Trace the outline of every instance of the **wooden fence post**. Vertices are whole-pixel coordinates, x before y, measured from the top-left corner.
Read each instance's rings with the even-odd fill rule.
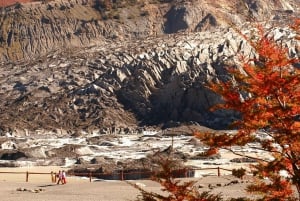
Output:
[[[91,183],[92,181],[92,172],[90,170],[89,175],[89,179]]]
[[[51,171],[51,182],[54,183],[54,178],[53,171]]]
[[[121,180],[123,181],[124,180],[123,169],[121,171]]]
[[[57,180],[57,174],[58,173],[54,172],[54,181],[56,184]]]
[[[26,175],[26,182],[28,182],[29,176],[29,172],[27,170]]]
[[[217,168],[218,172],[218,176],[219,178],[221,174],[220,173],[220,167]]]

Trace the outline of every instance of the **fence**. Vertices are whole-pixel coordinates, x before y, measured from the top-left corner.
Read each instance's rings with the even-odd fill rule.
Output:
[[[76,173],[70,175],[88,177],[90,180],[91,183],[93,177],[106,180],[130,180],[145,179],[150,179],[153,174],[154,176],[154,172],[150,171],[136,171],[128,172],[121,170],[118,171],[113,173],[108,174],[102,173],[92,172],[86,173],[82,172]],[[213,168],[194,168],[178,169],[173,171],[172,173],[173,177],[178,178],[186,178],[195,177],[195,171],[198,170],[216,170],[216,174],[217,176],[221,176],[221,170],[231,172],[233,171],[230,169],[223,168],[219,167],[215,167]]]
[[[25,181],[27,182],[29,181],[29,177],[30,173],[32,175],[49,175],[51,176],[51,180],[52,182],[56,182],[56,173],[54,172],[47,173],[43,172],[28,172],[30,171],[22,172],[6,172],[2,171],[1,173],[0,171],[0,174],[21,174],[25,175]]]
[[[89,181],[92,182],[92,179],[95,177],[103,179],[112,180],[125,180],[144,179],[150,179],[152,174],[153,176],[153,172],[149,171],[147,171],[125,172],[124,170],[119,170],[114,173],[107,174],[107,173],[88,172],[72,173],[68,173],[68,176],[80,176],[89,178]],[[226,171],[232,172],[232,170],[230,169],[223,168],[217,167],[213,167],[215,168],[201,168],[185,169],[175,170],[174,174],[173,174],[175,178],[180,178],[187,177],[185,178],[194,177],[195,170],[217,170],[217,176],[221,176],[221,170]],[[1,171],[0,174],[21,174],[25,175],[25,181],[29,183],[29,176],[32,175],[49,175],[52,183],[56,183],[57,181],[57,176],[56,178],[57,173],[53,171],[49,173],[33,172],[25,171],[27,172],[5,172]]]

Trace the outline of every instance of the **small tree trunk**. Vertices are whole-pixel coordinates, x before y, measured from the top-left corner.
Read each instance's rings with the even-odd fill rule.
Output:
[[[294,162],[293,165],[292,165],[294,173],[293,178],[293,182],[296,187],[298,193],[299,199],[300,197],[300,170],[296,164]]]

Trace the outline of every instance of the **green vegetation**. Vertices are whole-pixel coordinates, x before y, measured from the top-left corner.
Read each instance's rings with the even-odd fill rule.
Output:
[[[242,168],[238,168],[240,169],[233,169],[232,171],[232,175],[238,178],[243,179],[243,177],[244,177],[246,173],[246,169]]]

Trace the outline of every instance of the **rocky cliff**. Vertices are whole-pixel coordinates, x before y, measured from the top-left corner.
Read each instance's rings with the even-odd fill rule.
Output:
[[[270,20],[275,24],[280,25],[298,12],[300,1],[221,1],[215,2],[209,0],[165,3],[139,2],[130,6],[121,6],[104,9],[98,1],[53,1],[46,3],[19,4],[1,9],[1,41],[0,104],[0,130],[2,134],[24,134],[52,132],[58,134],[74,134],[78,132],[115,133],[129,133],[138,132],[140,126],[166,126],[182,122],[195,122],[214,128],[223,128],[236,116],[230,112],[209,112],[209,107],[220,101],[219,97],[207,90],[204,85],[208,79],[229,79],[224,66],[238,64],[237,55],[242,52],[250,57],[255,54],[243,39],[228,25],[233,23],[247,32],[247,19]],[[289,48],[292,56],[299,56],[299,45],[293,38],[293,33],[287,28],[282,26],[271,31],[278,40],[283,40]]]
[[[5,61],[27,60],[46,54],[52,50],[62,49],[64,47],[83,47],[93,44],[99,44],[106,39],[114,41],[132,40],[149,36],[154,36],[156,37],[161,35],[182,32],[195,32],[209,30],[221,26],[227,26],[231,23],[237,24],[241,24],[248,20],[257,21],[276,20],[282,23],[285,17],[294,15],[298,12],[300,2],[297,0],[278,0],[274,1],[252,0],[241,0],[225,1],[203,0],[180,1],[172,0],[167,3],[143,0],[121,1],[113,1],[114,3],[107,5],[107,1],[95,0],[65,0],[61,1],[37,1],[30,3],[22,4],[18,3],[10,6],[1,8],[0,23],[0,60]]]

